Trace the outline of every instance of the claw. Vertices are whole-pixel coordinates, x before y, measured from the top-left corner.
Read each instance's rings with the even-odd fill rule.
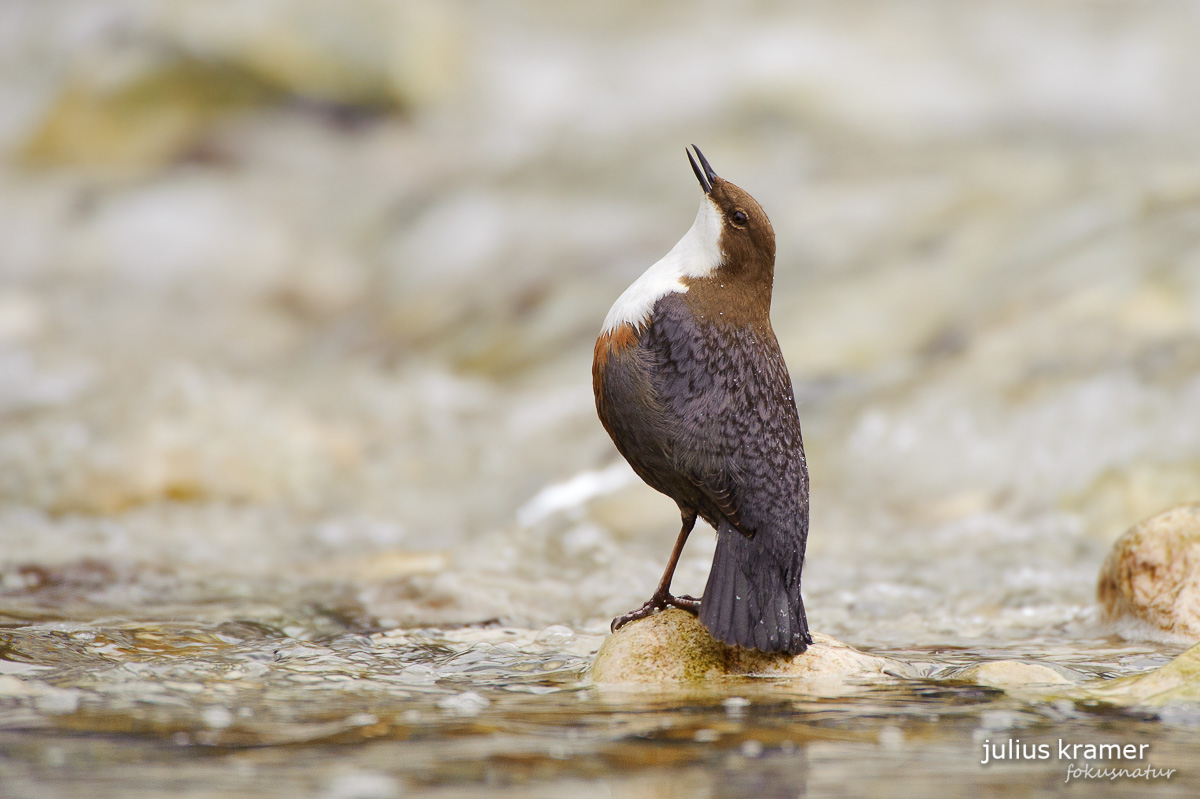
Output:
[[[667,607],[675,607],[698,616],[700,605],[700,599],[685,595],[678,597],[673,596],[667,593],[653,595],[644,605],[637,609],[614,619],[610,626],[611,632],[615,632],[628,623],[652,615],[656,612]]]
[[[668,604],[698,616],[701,601],[699,598],[695,598],[688,595],[682,595],[678,597],[668,597]]]

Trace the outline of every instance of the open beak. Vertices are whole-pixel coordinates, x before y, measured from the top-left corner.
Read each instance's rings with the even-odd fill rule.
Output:
[[[718,177],[700,150],[693,143],[692,148],[699,160],[699,166],[690,151],[684,150],[687,154],[693,170],[702,188],[706,194],[711,194],[713,187],[713,181]]]

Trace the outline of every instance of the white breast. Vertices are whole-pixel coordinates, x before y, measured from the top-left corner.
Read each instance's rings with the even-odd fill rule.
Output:
[[[662,297],[673,292],[685,293],[688,289],[682,278],[689,277],[697,278],[708,276],[719,267],[724,259],[720,249],[720,239],[723,223],[719,209],[706,195],[702,201],[693,225],[668,253],[648,269],[623,292],[610,309],[605,319],[602,334],[611,332],[626,322],[637,328],[647,321],[655,303]]]

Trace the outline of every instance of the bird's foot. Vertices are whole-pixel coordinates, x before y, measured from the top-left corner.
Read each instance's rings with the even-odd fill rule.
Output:
[[[700,599],[685,595],[676,597],[664,592],[660,594],[657,593],[640,608],[612,620],[611,631],[615,632],[628,623],[651,615],[667,607],[675,607],[697,616],[700,608]]]
[[[699,615],[701,600],[687,595],[682,595],[678,597],[668,597],[668,604],[675,607],[695,615]]]

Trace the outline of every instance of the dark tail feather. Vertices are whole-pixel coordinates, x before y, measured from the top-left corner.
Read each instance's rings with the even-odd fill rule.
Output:
[[[811,642],[800,589],[803,549],[799,542],[773,540],[763,531],[750,538],[722,522],[719,530],[716,551],[701,603],[699,618],[714,637],[726,643],[767,652],[786,652],[794,655],[804,651]]]

